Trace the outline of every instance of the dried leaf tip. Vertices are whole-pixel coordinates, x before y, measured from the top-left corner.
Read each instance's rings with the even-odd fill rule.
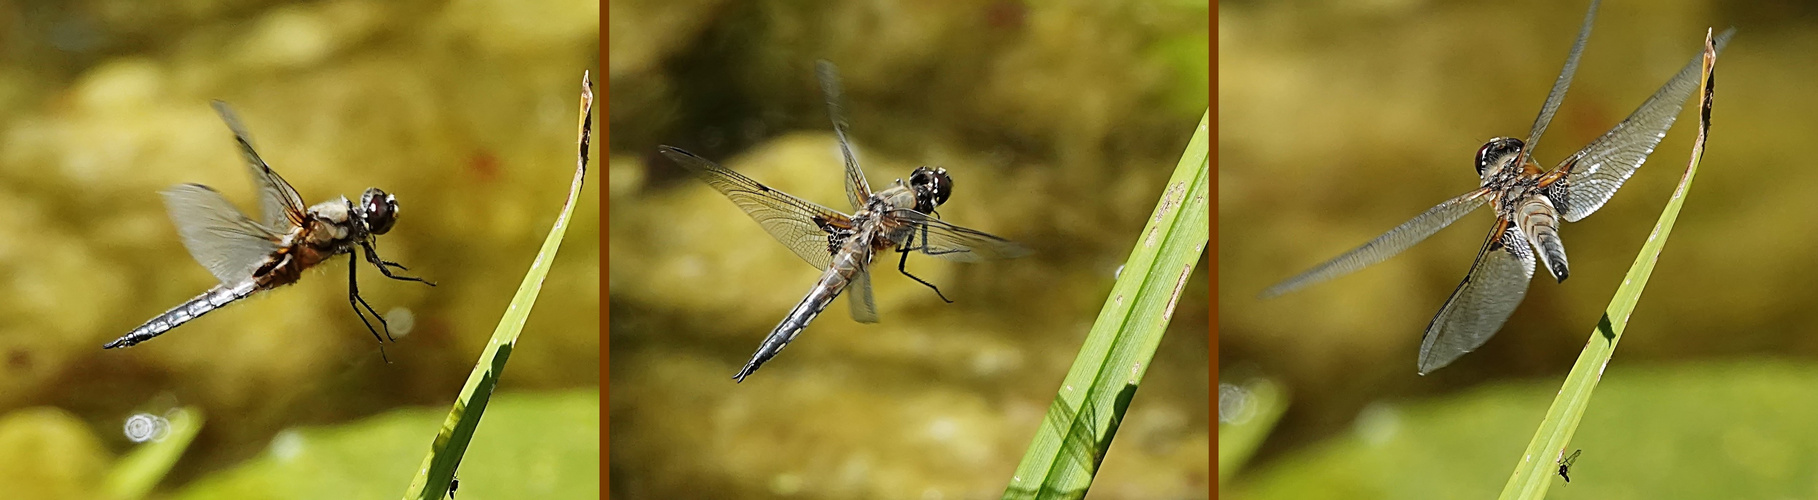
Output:
[[[584,70],[582,85],[582,89],[583,101],[589,103],[592,101],[593,95],[591,87],[592,83],[590,77],[590,70]]]
[[[580,118],[578,144],[578,171],[584,172],[588,163],[592,120],[592,105],[594,100],[590,75],[590,71],[584,70],[582,84],[580,103]]]

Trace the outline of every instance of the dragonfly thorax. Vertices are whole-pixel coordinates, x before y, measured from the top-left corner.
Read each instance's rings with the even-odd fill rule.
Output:
[[[309,242],[320,245],[347,239],[350,235],[350,216],[354,210],[351,203],[343,196],[311,206],[308,210],[305,226],[297,230],[303,230]]]

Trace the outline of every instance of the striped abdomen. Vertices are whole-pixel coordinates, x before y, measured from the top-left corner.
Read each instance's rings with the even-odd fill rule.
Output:
[[[1515,218],[1521,229],[1535,247],[1542,263],[1556,279],[1561,282],[1568,277],[1569,273],[1566,254],[1561,240],[1557,232],[1559,220],[1557,211],[1547,196],[1529,196],[1516,209]]]
[[[153,318],[125,335],[105,345],[104,348],[129,347],[150,339],[209,312],[250,295],[259,289],[257,284],[249,281],[232,287],[217,286],[198,296]]]
[[[740,382],[756,370],[764,363],[775,356],[791,341],[847,287],[852,276],[861,269],[850,257],[850,253],[841,253],[808,293],[773,330],[765,339],[749,361],[734,378]]]

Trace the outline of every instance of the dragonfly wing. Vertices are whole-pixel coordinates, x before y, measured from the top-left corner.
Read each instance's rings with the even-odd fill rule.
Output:
[[[827,105],[829,117],[833,125],[845,165],[845,184],[849,201],[855,211],[863,208],[864,204],[872,195],[868,183],[845,134],[847,126],[841,108],[842,90],[837,70],[832,63],[823,60],[816,63],[817,76],[820,82]]]
[[[1593,213],[1608,201],[1616,191],[1643,163],[1673,124],[1690,94],[1697,88],[1702,58],[1702,51],[1629,116],[1583,149],[1567,158],[1557,169],[1564,172],[1568,197],[1563,216],[1565,220],[1575,222]],[[1720,52],[1735,30],[1730,28],[1715,38],[1715,46]]]
[[[869,270],[861,268],[851,279],[845,291],[849,299],[850,313],[853,319],[860,323],[877,323],[879,318],[874,301]]]
[[[745,176],[681,149],[668,146],[660,146],[659,150],[667,157],[689,170],[709,185],[720,191],[755,220],[772,236],[817,269],[826,269],[831,262],[832,246],[829,239],[835,230],[852,229],[851,219],[843,214],[771,188]]]
[[[1262,293],[1262,298],[1272,297],[1351,273],[1389,258],[1424,240],[1487,202],[1490,191],[1486,189],[1479,189],[1443,202],[1364,244],[1295,276],[1270,287]]]
[[[270,228],[280,228],[302,225],[306,207],[300,196],[292,186],[275,172],[255,151],[251,137],[227,103],[218,100],[211,103],[214,109],[234,134],[255,185],[262,217],[261,221],[264,226]]]
[[[1522,300],[1534,271],[1535,259],[1532,249],[1519,228],[1506,219],[1500,219],[1480,251],[1472,268],[1429,325],[1423,338],[1418,366],[1419,373],[1423,375],[1443,367],[1483,344],[1500,329]]]
[[[1593,0],[1582,23],[1580,32],[1571,49],[1566,63],[1550,91],[1523,147],[1523,157],[1529,157],[1563,100],[1573,77],[1584,47],[1588,39],[1599,4],[1599,0]],[[1521,157],[1513,165],[1521,165],[1525,163]]]
[[[1032,252],[1023,245],[983,232],[946,223],[922,213],[907,209],[899,209],[889,213],[899,220],[909,222],[913,229],[910,251],[916,251],[946,260],[957,262],[978,262],[988,260],[1011,259],[1028,255]]]
[[[170,216],[177,229],[183,243],[195,260],[206,268],[224,285],[234,285],[251,278],[255,270],[278,249],[278,235],[244,215],[216,191],[198,184],[180,184],[162,192]]]

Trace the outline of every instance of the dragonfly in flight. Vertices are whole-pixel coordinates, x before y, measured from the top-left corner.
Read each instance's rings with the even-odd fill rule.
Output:
[[[201,184],[179,184],[161,192],[170,216],[188,253],[220,282],[211,289],[155,317],[103,347],[108,349],[127,347],[142,343],[207,313],[251,295],[299,281],[303,272],[333,257],[358,251],[387,278],[435,285],[420,278],[394,274],[391,269],[408,270],[401,264],[381,259],[375,247],[375,237],[391,231],[400,210],[395,197],[377,188],[368,188],[356,203],[342,196],[306,208],[298,192],[257,155],[250,137],[232,110],[223,102],[213,101],[213,108],[233,133],[256,188],[262,219],[254,220],[236,208],[218,192]],[[383,358],[383,341],[392,337],[386,320],[359,295],[356,278],[358,262],[349,257],[349,302],[380,344]],[[365,316],[370,312],[385,330],[383,339]]]
[[[959,263],[1020,257],[1030,253],[1026,247],[999,237],[940,221],[934,209],[948,200],[954,183],[944,168],[918,167],[911,172],[907,183],[899,179],[885,189],[873,192],[846,137],[847,125],[840,110],[840,87],[837,71],[830,62],[817,62],[817,73],[845,164],[845,189],[854,214],[842,213],[782,192],[684,150],[660,145],[659,151],[728,197],[776,239],[812,266],[823,271],[818,281],[767,337],[734,379],[740,382],[774,357],[843,291],[848,294],[851,318],[862,323],[878,322],[870,281],[869,266],[878,254],[891,251],[900,252],[898,271],[933,290],[943,301],[950,302],[935,286],[905,271],[908,254],[920,253]]]
[[[1510,137],[1494,137],[1479,149],[1474,160],[1481,187],[1444,202],[1364,244],[1265,290],[1262,297],[1272,297],[1350,273],[1394,256],[1487,203],[1497,216],[1469,271],[1427,327],[1420,348],[1417,372],[1423,375],[1443,367],[1481,346],[1501,328],[1524,296],[1538,259],[1560,283],[1570,275],[1565,250],[1558,233],[1559,221],[1576,222],[1597,211],[1642,164],[1674,122],[1688,96],[1696,89],[1702,59],[1695,57],[1625,119],[1550,170],[1543,171],[1530,155],[1564,97],[1591,29],[1599,1],[1593,0],[1567,59],[1525,141]],[[1719,51],[1734,33],[1734,28],[1723,33],[1714,41]]]

